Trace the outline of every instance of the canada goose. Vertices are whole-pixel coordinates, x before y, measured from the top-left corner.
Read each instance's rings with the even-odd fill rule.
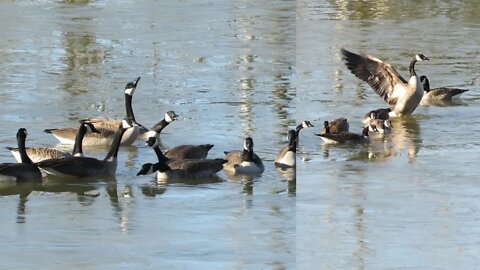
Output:
[[[369,128],[370,127],[367,127],[363,128],[361,136],[360,134],[358,134],[349,132],[331,133],[329,131],[328,121],[324,121],[324,125],[326,132],[323,134],[314,134],[321,137],[324,143],[331,144],[339,144],[352,142],[367,143],[370,141],[368,134]]]
[[[253,148],[254,144],[251,137],[247,137],[244,142],[244,147],[243,151],[235,151],[225,152],[227,163],[224,164],[224,170],[230,173],[237,174],[258,174],[264,172],[264,166],[262,160],[253,152]]]
[[[300,130],[304,129],[302,128],[307,128],[314,127],[313,124],[310,123],[310,121],[305,120],[296,127],[296,147],[300,146],[299,145],[299,138]]]
[[[226,160],[222,159],[215,159],[214,161],[210,161],[207,167],[205,162],[197,162],[185,163],[182,168],[172,169],[167,163],[163,162],[158,162],[154,164],[150,163],[143,164],[141,169],[136,176],[150,174],[154,172],[158,172],[156,176],[157,180],[166,180],[181,179],[198,178],[209,177],[215,175],[219,171],[221,171]]]
[[[153,173],[157,171],[157,179],[162,180],[178,178],[192,178],[212,176],[222,169],[226,160],[222,159],[191,159],[175,160],[167,158],[162,152],[158,146],[155,146],[154,149],[158,159],[158,162],[154,164],[150,163],[143,164],[141,169],[136,175],[144,175]]]
[[[215,145],[209,144],[202,144],[200,145],[179,145],[167,150],[165,153],[165,156],[170,159],[204,159],[207,157],[209,150]],[[155,137],[149,137],[146,142],[146,146],[153,147],[159,146],[159,140]]]
[[[17,131],[17,135],[16,135],[19,153],[21,157],[21,163],[0,163],[0,181],[13,181],[20,182],[35,181],[39,181],[42,179],[42,175],[38,167],[34,165],[31,159],[29,158],[25,149],[25,144],[26,138],[28,134],[25,128],[21,128]]]
[[[368,83],[378,95],[382,97],[384,101],[393,106],[392,111],[388,114],[392,117],[407,115],[412,114],[420,102],[423,96],[423,88],[414,68],[416,62],[430,59],[421,54],[415,55],[410,64],[410,77],[408,81],[403,78],[390,64],[384,62],[379,59],[372,56],[363,54],[359,55],[343,49],[341,51],[345,59],[347,68],[358,78]]]
[[[393,127],[390,120],[374,119],[373,118],[367,126],[369,129],[369,131],[378,133],[383,134],[390,134]]]
[[[146,142],[147,146],[152,147],[154,147],[160,144],[159,136],[163,129],[167,126],[172,122],[178,119],[179,115],[178,115],[173,111],[169,111],[165,113],[164,118],[149,129],[149,131],[144,134],[144,138],[146,138]]]
[[[207,157],[209,150],[215,145],[209,144],[202,144],[200,145],[179,145],[170,149],[165,152],[165,157],[172,159],[204,159]],[[146,145],[152,148],[160,144],[159,136],[162,130],[170,123],[177,119],[179,117],[172,111],[166,113],[165,118],[154,126],[145,134],[146,140]]]
[[[281,167],[295,167],[296,163],[296,146],[297,132],[294,130],[289,130],[288,135],[288,144],[282,148],[277,156],[276,155],[275,161],[275,165]]]
[[[128,128],[131,128],[131,121],[123,120],[115,133],[114,138],[109,151],[104,159],[102,160],[90,157],[77,157],[75,156],[58,159],[51,159],[42,161],[35,164],[48,174],[59,176],[86,177],[113,176],[115,175],[117,166],[117,156],[121,141],[122,136]]]
[[[215,145],[209,144],[203,144],[199,145],[179,145],[169,149],[165,152],[165,156],[168,158],[175,159],[204,159],[207,157],[209,150]]]
[[[327,122],[328,124],[329,129],[329,133],[332,133],[349,132],[349,124],[346,118],[337,118],[339,119],[335,119],[329,122]],[[326,133],[325,123],[324,121],[324,126],[321,131],[320,134],[322,134]]]
[[[423,86],[424,94],[422,100],[422,102],[434,101],[451,101],[454,96],[461,94],[469,90],[455,88],[439,87],[441,88],[430,89],[429,79],[425,76],[420,76],[420,80]]]
[[[72,154],[54,148],[42,147],[30,147],[25,149],[28,155],[34,163],[49,159],[56,159],[65,157],[76,156],[83,156],[82,142],[84,135],[91,132],[96,133],[100,132],[95,128],[93,124],[83,121],[82,121],[79,128],[76,136]],[[17,161],[17,162],[21,162],[21,158],[17,147],[7,147],[11,152]]]
[[[379,109],[373,110],[365,114],[362,120],[365,126],[368,126],[372,120],[376,119],[385,120],[389,120],[390,116],[389,114],[391,111],[391,109],[389,108],[383,108]]]
[[[92,123],[101,133],[90,133],[85,135],[83,143],[84,146],[106,146],[111,145],[115,133],[118,126],[121,124],[122,120],[114,120],[94,118],[80,120]],[[143,126],[137,123],[134,116],[132,108],[132,98],[137,86],[140,77],[132,82],[127,83],[125,87],[125,104],[127,117],[131,123],[129,123],[130,127],[124,134],[121,141],[121,145],[131,145],[136,139],[140,133],[140,126],[142,130],[146,130]],[[51,134],[63,144],[75,144],[75,137],[77,133],[77,128],[59,128],[57,129],[46,129],[45,132]]]

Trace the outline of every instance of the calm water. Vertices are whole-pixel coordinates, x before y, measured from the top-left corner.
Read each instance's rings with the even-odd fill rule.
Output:
[[[0,145],[2,162],[14,161],[4,146],[15,145],[15,132],[20,127],[28,128],[27,146],[53,146],[57,141],[41,131],[46,128],[76,126],[79,119],[92,116],[119,118],[125,114],[123,92],[125,84],[137,77],[142,76],[133,101],[137,120],[148,127],[158,122],[167,110],[173,110],[182,117],[166,129],[161,141],[166,148],[183,143],[214,143],[210,157],[223,157],[223,151],[241,149],[245,136],[254,137],[256,151],[264,160],[267,169],[259,178],[230,179],[222,172],[214,179],[165,185],[156,183],[153,176],[135,177],[143,163],[155,161],[155,154],[140,141],[129,147],[121,148],[116,178],[85,182],[48,178],[39,186],[1,185],[0,190],[2,249],[0,255],[1,269],[229,269],[295,269],[296,250],[295,246],[296,210],[295,181],[274,169],[273,160],[279,148],[286,143],[287,128],[296,124],[294,103],[295,47],[295,1],[260,3],[256,1],[20,1],[3,1],[0,5],[1,24],[0,29],[0,99],[2,103],[0,110]],[[104,157],[106,149],[84,149],[88,155]]]
[[[3,1],[0,5],[0,85],[1,163],[14,161],[5,146],[15,145],[14,135],[19,127],[28,128],[27,146],[53,146],[57,141],[41,131],[46,128],[76,126],[79,119],[92,116],[118,118],[124,116],[123,89],[127,81],[142,76],[133,101],[137,121],[147,126],[153,125],[169,110],[174,110],[182,118],[165,129],[161,143],[167,148],[183,143],[214,143],[210,157],[221,157],[224,150],[241,149],[243,137],[253,136],[256,151],[264,160],[266,171],[256,178],[230,178],[222,172],[217,178],[164,185],[155,182],[153,176],[135,177],[142,163],[155,161],[155,154],[139,140],[133,146],[120,148],[118,175],[113,179],[98,179],[86,182],[49,178],[39,185],[0,185],[2,248],[0,255],[1,269],[276,269],[480,269],[480,232],[479,173],[476,167],[480,143],[475,135],[479,130],[479,65],[480,22],[477,1],[450,2],[428,1],[360,1],[189,1]],[[411,117],[394,120],[394,134],[374,138],[369,146],[323,146],[315,134],[324,120],[347,116],[353,131],[361,131],[360,117],[369,110],[386,106],[368,85],[355,78],[345,67],[339,54],[341,47],[374,55],[394,65],[402,74],[407,75],[409,62],[414,53],[424,53],[431,61],[417,64],[417,73],[428,75],[432,87],[448,86],[472,89],[449,106],[421,106]],[[277,171],[272,162],[278,150],[286,141],[286,130],[302,120],[311,120],[316,128],[302,131],[295,187],[295,173]],[[84,149],[89,156],[104,157],[106,149]]]
[[[351,129],[360,133],[362,115],[370,110],[386,106],[366,83],[359,80],[345,68],[339,52],[341,47],[374,55],[396,66],[401,74],[408,75],[408,64],[415,53],[424,53],[431,61],[416,64],[417,73],[428,75],[432,87],[447,86],[472,89],[451,106],[423,106],[417,109],[412,117],[395,120],[393,135],[374,139],[370,146],[325,147],[312,132],[304,132],[302,139],[302,161],[297,168],[297,267],[303,269],[480,269],[480,244],[477,238],[480,232],[479,173],[477,166],[480,143],[478,139],[480,106],[478,90],[480,65],[479,47],[480,39],[480,20],[476,14],[480,7],[476,1],[451,2],[447,1],[382,1],[381,5],[374,1],[299,1],[297,26],[297,117],[314,120],[318,127],[323,121],[343,116],[349,119]]]

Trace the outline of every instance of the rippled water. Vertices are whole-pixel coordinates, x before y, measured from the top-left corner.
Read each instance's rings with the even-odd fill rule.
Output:
[[[256,178],[232,178],[221,172],[217,178],[168,184],[155,182],[153,176],[135,176],[143,163],[155,161],[155,154],[140,141],[120,149],[118,173],[114,179],[96,179],[82,182],[49,177],[40,185],[0,184],[2,247],[0,258],[4,269],[148,269],[152,268],[189,269],[479,269],[479,197],[477,161],[480,144],[475,135],[479,130],[479,26],[477,1],[174,1],[42,1],[1,1],[0,48],[0,125],[0,160],[11,163],[14,159],[4,147],[15,144],[14,136],[19,126],[28,128],[27,146],[53,146],[57,141],[41,131],[46,128],[76,126],[79,119],[93,116],[120,118],[124,115],[123,88],[127,82],[142,76],[133,100],[136,119],[147,127],[153,125],[170,109],[182,117],[167,128],[161,138],[164,149],[183,143],[214,143],[210,157],[223,157],[223,151],[242,148],[243,137],[253,136],[256,151],[264,160],[266,171]],[[423,53],[432,60],[416,64],[417,73],[428,75],[432,87],[447,86],[471,89],[451,104],[420,106],[411,117],[394,119],[394,133],[382,137],[376,136],[369,145],[326,146],[315,136],[324,120],[347,116],[353,131],[361,131],[361,115],[370,110],[386,106],[367,84],[359,80],[346,69],[340,55],[341,47],[376,56],[392,64],[404,75],[408,75],[408,64],[414,53]],[[310,120],[316,127],[302,131],[296,173],[279,171],[272,164],[279,147],[286,143],[286,130],[302,120]],[[107,149],[85,148],[87,155],[103,157]]]
[[[447,106],[420,106],[413,116],[395,120],[393,135],[375,138],[369,146],[324,146],[312,132],[305,132],[302,137],[301,156],[304,161],[298,165],[297,216],[297,267],[303,269],[478,269],[480,246],[478,242],[480,205],[478,199],[480,192],[478,181],[480,175],[476,166],[480,144],[477,138],[479,109],[478,80],[480,58],[478,52],[480,19],[472,13],[480,7],[476,1],[453,2],[447,1],[329,1],[319,4],[315,2],[302,1],[297,10],[297,60],[297,117],[313,120],[318,127],[325,120],[341,117],[348,117],[352,131],[361,132],[361,116],[370,110],[386,106],[367,84],[359,80],[347,70],[340,57],[340,47],[356,52],[365,52],[387,61],[398,69],[401,74],[408,75],[408,63],[415,53],[423,53],[432,60],[416,64],[417,73],[428,75],[432,87],[448,86],[471,89],[458,100]]]
[[[216,1],[145,2],[139,1],[86,1],[5,1],[0,4],[2,23],[0,27],[0,78],[1,94],[0,123],[3,128],[0,134],[1,159],[3,163],[14,161],[4,146],[15,145],[15,132],[20,127],[28,128],[27,146],[53,146],[57,141],[41,131],[46,128],[76,126],[79,119],[93,116],[120,118],[125,114],[123,88],[127,82],[142,76],[133,100],[136,119],[147,127],[159,121],[167,110],[173,110],[182,117],[170,125],[162,136],[162,145],[167,148],[184,143],[212,143],[216,145],[210,152],[210,157],[223,157],[223,151],[241,149],[246,136],[253,136],[256,151],[264,160],[266,171],[259,177],[231,179],[222,172],[215,178],[200,182],[161,184],[155,182],[153,176],[135,177],[143,163],[155,161],[155,154],[140,141],[129,147],[121,147],[116,178],[80,182],[48,177],[40,186],[1,185],[1,191],[3,249],[0,254],[3,269],[147,269],[160,267],[167,269],[252,269],[269,268],[282,269],[295,267],[295,180],[274,168],[273,160],[280,147],[285,144],[287,127],[295,125],[294,105],[295,27],[295,1],[285,1],[272,4],[253,1],[230,2]],[[106,149],[84,149],[89,156],[104,157]]]

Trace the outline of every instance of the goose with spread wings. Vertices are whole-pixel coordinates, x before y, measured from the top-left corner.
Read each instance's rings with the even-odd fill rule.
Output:
[[[415,65],[417,61],[430,60],[422,54],[416,54],[410,63],[409,72],[410,70],[410,77],[408,81],[403,78],[391,65],[375,57],[364,54],[358,54],[342,49],[342,53],[347,67],[355,76],[369,84],[378,95],[386,102],[392,106],[392,110],[389,114],[391,117],[411,115],[419,104],[423,96],[423,87],[415,71]]]

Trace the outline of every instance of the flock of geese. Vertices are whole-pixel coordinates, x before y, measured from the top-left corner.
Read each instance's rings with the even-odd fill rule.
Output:
[[[383,108],[370,111],[364,115],[362,121],[364,126],[361,134],[349,132],[349,125],[346,118],[341,118],[330,121],[325,121],[324,126],[320,133],[315,135],[320,136],[325,143],[345,143],[354,142],[367,143],[370,141],[369,132],[385,134],[391,133],[393,127],[390,119],[394,117],[399,117],[411,115],[420,104],[424,104],[450,102],[453,97],[468,91],[463,89],[442,87],[431,89],[427,76],[422,76],[418,77],[415,70],[415,63],[428,60],[430,59],[422,54],[416,54],[410,63],[409,69],[410,77],[406,80],[389,64],[373,56],[364,54],[357,54],[341,48],[341,52],[347,68],[358,78],[368,83],[373,90],[391,107]]]
[[[132,109],[132,99],[140,77],[125,86],[125,101],[126,115],[124,119],[113,120],[94,118],[82,119],[78,128],[66,128],[48,129],[44,131],[51,134],[62,144],[73,145],[72,154],[53,148],[26,148],[25,144],[27,135],[26,129],[20,128],[16,134],[18,147],[8,147],[18,163],[0,163],[0,180],[23,182],[28,181],[40,181],[45,175],[79,177],[106,177],[115,175],[117,167],[117,155],[121,145],[131,145],[136,139],[144,140],[147,146],[153,149],[157,157],[157,162],[144,164],[136,176],[156,173],[157,180],[164,180],[184,178],[209,177],[222,170],[231,174],[261,174],[265,169],[262,159],[253,151],[254,143],[251,137],[244,138],[243,150],[228,151],[223,158],[207,159],[208,153],[213,144],[189,145],[179,145],[164,152],[159,148],[161,131],[179,117],[173,110],[166,112],[163,119],[149,129],[137,122]],[[429,60],[425,55],[416,54],[409,66],[410,76],[407,81],[389,64],[369,55],[355,53],[342,49],[341,51],[347,67],[356,77],[368,83],[383,100],[390,105],[390,108],[372,110],[363,116],[364,127],[361,134],[349,132],[349,124],[346,118],[339,118],[332,121],[325,121],[319,135],[325,143],[369,142],[369,132],[390,133],[392,128],[390,118],[411,115],[420,103],[431,101],[445,101],[468,90],[452,88],[441,88],[431,89],[426,75],[418,77],[415,71],[415,64],[419,61]],[[300,129],[314,127],[309,121],[303,121],[296,128],[288,131],[288,144],[281,149],[274,162],[276,166],[283,168],[295,168]],[[111,147],[103,160],[84,156],[82,146],[107,146]]]
[[[133,81],[128,83],[125,88],[125,101],[126,115],[124,119],[112,120],[95,118],[81,119],[78,128],[66,128],[44,129],[46,133],[52,134],[62,145],[73,145],[73,152],[65,152],[55,148],[39,147],[26,147],[27,132],[25,128],[20,128],[17,133],[17,147],[7,147],[19,163],[0,163],[0,180],[22,182],[39,181],[47,175],[66,177],[110,177],[116,174],[118,153],[121,145],[130,145],[138,139],[144,140],[146,145],[154,150],[158,160],[154,163],[145,163],[136,176],[156,173],[157,180],[209,177],[222,170],[231,174],[247,174],[254,175],[262,173],[265,168],[261,158],[253,150],[254,146],[253,139],[247,136],[244,141],[243,150],[228,151],[223,158],[207,159],[208,153],[213,144],[187,145],[181,145],[171,148],[164,152],[160,148],[160,135],[163,129],[180,117],[173,111],[166,112],[163,119],[148,129],[136,121],[132,108],[132,98],[140,78]],[[312,127],[310,122],[304,121],[294,130],[290,130],[288,134],[288,145],[282,148],[275,160],[275,164],[280,167],[295,167],[295,154],[298,142],[297,138],[301,129]],[[84,156],[83,146],[110,146],[109,150],[104,159]]]

